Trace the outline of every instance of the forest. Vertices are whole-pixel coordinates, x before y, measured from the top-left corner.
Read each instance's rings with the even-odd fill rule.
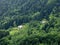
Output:
[[[0,45],[60,45],[60,0],[0,0]]]

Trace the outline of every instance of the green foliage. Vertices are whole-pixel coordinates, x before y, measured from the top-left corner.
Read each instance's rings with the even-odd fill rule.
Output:
[[[0,3],[0,45],[60,45],[60,0],[1,0]],[[22,25],[22,28],[17,27],[20,25]]]

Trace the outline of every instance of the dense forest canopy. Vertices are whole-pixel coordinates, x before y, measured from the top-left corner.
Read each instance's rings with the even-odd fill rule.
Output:
[[[6,29],[14,25],[13,24],[15,21],[17,26],[18,25],[22,23],[28,22],[32,20],[42,20],[44,18],[48,19],[48,18],[51,13],[52,11],[53,13],[53,9],[56,8],[58,11],[59,9],[57,9],[58,7],[59,8],[60,4],[59,6],[60,1],[58,0],[1,0],[0,3],[0,25],[1,27],[0,28],[3,29],[3,28]],[[39,12],[39,13],[38,14],[38,12]],[[56,13],[57,13],[57,12],[56,11]],[[3,20],[3,21],[2,22],[2,20]]]
[[[0,45],[60,45],[60,0],[0,0]],[[22,25],[22,28],[21,29],[17,27]]]

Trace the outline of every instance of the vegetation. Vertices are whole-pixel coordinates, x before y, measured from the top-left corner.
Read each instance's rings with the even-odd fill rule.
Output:
[[[0,3],[0,45],[60,45],[60,0],[1,0]],[[22,25],[22,28],[17,27],[20,25]]]

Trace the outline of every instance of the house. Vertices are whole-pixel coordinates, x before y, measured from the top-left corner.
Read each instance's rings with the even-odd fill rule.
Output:
[[[48,23],[48,21],[46,20],[42,20],[41,23],[44,24]]]
[[[19,25],[18,28],[21,29],[22,29],[23,25]]]
[[[42,22],[43,24],[47,22],[43,20]]]

